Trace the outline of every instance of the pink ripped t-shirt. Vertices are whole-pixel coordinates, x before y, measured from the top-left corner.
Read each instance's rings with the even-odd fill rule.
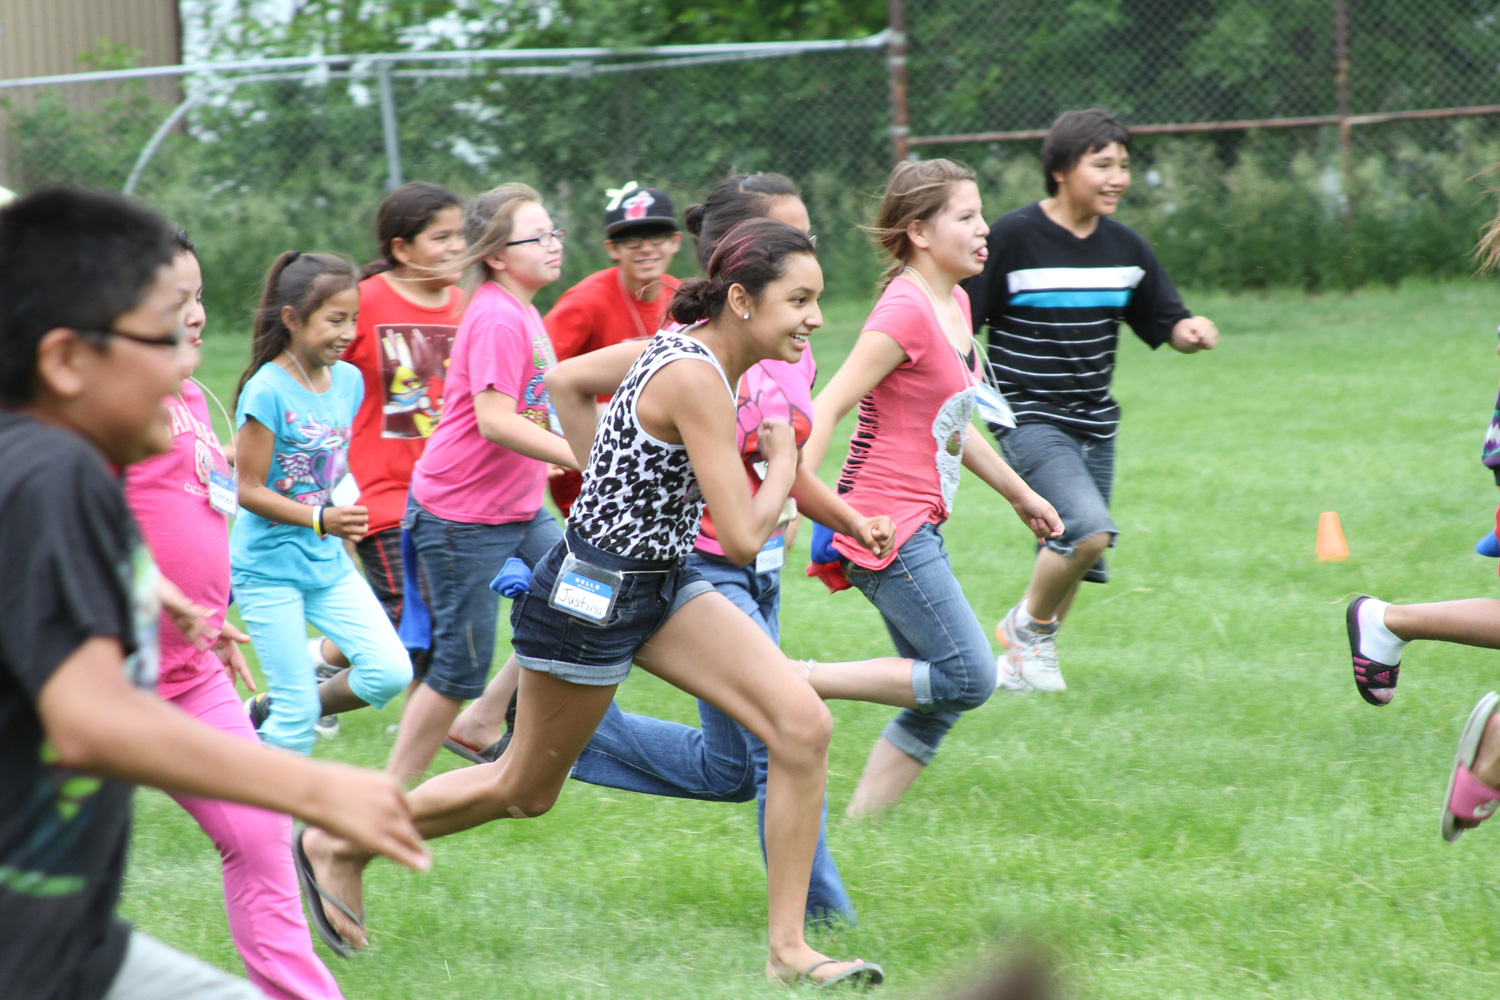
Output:
[[[542,506],[548,465],[486,440],[480,433],[474,408],[474,395],[491,388],[516,400],[517,412],[544,428],[551,427],[551,407],[541,376],[557,359],[539,312],[491,280],[475,291],[453,342],[445,385],[444,412],[412,474],[412,494],[418,505],[438,518],[466,523],[499,524],[530,520]]]
[[[874,570],[888,566],[901,546],[925,523],[941,524],[947,519],[959,482],[963,446],[973,412],[978,363],[977,350],[966,361],[945,334],[924,290],[903,274],[890,282],[862,329],[893,337],[907,357],[858,403],[858,421],[837,486],[840,496],[864,516],[890,515],[896,527],[894,550],[880,560],[850,537],[835,535],[834,548],[855,564]],[[969,299],[961,288],[954,289],[968,325]]]
[[[229,474],[229,467],[211,423],[202,390],[192,381],[184,381],[179,397],[166,397],[163,402],[171,417],[172,443],[170,451],[134,464],[125,471],[126,500],[162,575],[180,588],[188,599],[213,611],[211,622],[216,628],[223,623],[230,593],[229,531],[225,515],[212,507],[208,496],[211,471]],[[164,612],[160,624],[160,661],[157,690],[161,698],[170,698],[200,682],[206,673],[224,670],[214,653],[197,649],[182,635]]]
[[[753,366],[741,377],[737,392],[737,441],[747,469],[752,495],[759,489],[763,478],[754,466],[760,461],[757,436],[760,423],[765,419],[787,421],[792,425],[799,450],[805,443],[812,428],[812,409],[811,390],[816,378],[816,364],[809,346],[797,362],[763,361]],[[710,515],[705,511],[699,534],[694,547],[698,551],[722,557],[723,549],[717,540]],[[772,535],[773,539],[783,534],[783,528],[779,526]]]

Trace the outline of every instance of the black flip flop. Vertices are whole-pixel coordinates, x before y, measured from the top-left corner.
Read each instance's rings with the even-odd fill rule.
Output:
[[[837,989],[848,987],[857,990],[865,990],[883,983],[883,970],[878,964],[862,961],[841,973],[821,981],[811,978],[811,974],[817,969],[825,965],[838,963],[844,960],[834,959],[822,959],[799,972],[794,984],[808,983],[818,989]]]
[[[343,902],[322,888],[316,881],[310,861],[303,846],[303,837],[307,829],[306,825],[298,824],[293,831],[292,845],[300,890],[305,900],[315,929],[319,936],[337,956],[347,959],[353,957],[358,951],[344,939],[331,924],[323,907],[324,900],[332,904],[363,929],[364,921]]]

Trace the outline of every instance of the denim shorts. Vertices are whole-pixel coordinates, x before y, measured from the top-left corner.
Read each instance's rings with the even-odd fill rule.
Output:
[[[1050,423],[1025,423],[1013,429],[1001,429],[998,438],[1005,460],[1029,486],[1054,506],[1065,526],[1061,538],[1045,540],[1045,546],[1064,556],[1071,557],[1078,543],[1100,533],[1109,532],[1111,548],[1119,531],[1110,513],[1109,505],[1114,476],[1115,438],[1095,439],[1076,435]],[[1084,578],[1093,582],[1107,582],[1108,572],[1102,557]]]
[[[457,701],[477,698],[484,691],[494,653],[500,599],[489,585],[509,557],[517,557],[534,567],[561,538],[562,530],[548,510],[539,510],[532,520],[494,525],[452,521],[435,516],[411,500],[404,524],[412,532],[413,542],[428,578],[434,632],[432,654],[423,682],[436,693]]]
[[[534,569],[529,593],[515,600],[511,614],[513,647],[520,665],[572,683],[595,686],[619,685],[628,675],[636,651],[685,602],[713,590],[711,583],[681,560],[649,561],[622,556],[596,548],[569,530]],[[619,592],[605,622],[595,624],[550,606],[549,599],[563,561],[570,552],[577,560],[624,575]]]

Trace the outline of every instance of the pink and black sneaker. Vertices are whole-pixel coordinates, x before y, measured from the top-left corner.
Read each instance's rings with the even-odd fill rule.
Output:
[[[1346,610],[1346,622],[1355,682],[1358,692],[1365,701],[1376,706],[1384,706],[1392,700],[1399,675],[1400,663],[1390,664],[1379,662],[1362,652],[1361,633],[1359,614],[1361,606],[1372,598],[1362,595],[1351,600]]]

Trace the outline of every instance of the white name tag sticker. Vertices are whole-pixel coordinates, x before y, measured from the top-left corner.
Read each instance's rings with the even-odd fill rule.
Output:
[[[1017,423],[1008,402],[1000,392],[981,380],[976,382],[976,392],[975,405],[979,414],[986,422],[1014,429]]]
[[[785,563],[785,538],[779,534],[769,539],[756,556],[755,573],[760,574],[781,570]]]
[[[212,470],[209,477],[208,490],[209,503],[214,510],[227,516],[237,515],[237,486],[235,478],[217,470]]]
[[[574,573],[561,574],[551,602],[560,609],[572,612],[581,617],[598,622],[605,621],[614,597],[614,589],[605,584]]]

